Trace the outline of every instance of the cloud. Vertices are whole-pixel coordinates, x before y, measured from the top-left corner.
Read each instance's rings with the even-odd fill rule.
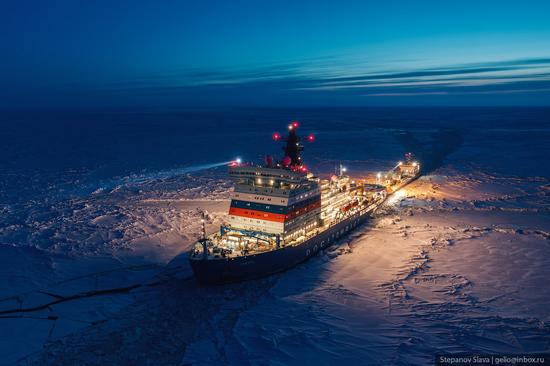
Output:
[[[188,86],[209,85],[229,85],[259,83],[280,83],[294,89],[311,90],[329,90],[342,89],[421,86],[440,85],[447,87],[473,85],[487,85],[501,83],[513,83],[519,81],[525,81],[550,80],[550,58],[532,58],[528,59],[495,61],[491,62],[459,65],[442,65],[438,67],[388,71],[362,71],[370,68],[368,63],[362,64],[355,64],[334,60],[322,62],[318,60],[253,68],[221,71],[206,71],[196,70],[192,72],[183,72],[182,79],[184,84]],[[407,69],[407,64],[403,63],[402,67]]]
[[[485,86],[497,84],[510,84],[528,81],[550,81],[550,59],[543,58],[535,59],[511,60],[497,62],[488,62],[484,64],[477,63],[470,65],[445,66],[404,71],[382,72],[373,72],[348,77],[328,78],[320,78],[306,88],[310,90],[364,89],[371,88],[405,88],[414,87],[418,88],[437,87],[441,89],[446,89],[454,87],[475,86]]]
[[[446,95],[449,93],[447,92],[442,91],[438,92],[412,92],[406,93],[408,92],[396,93],[379,93],[367,94],[364,96],[377,96],[381,97],[392,96],[411,96],[432,95]]]
[[[378,97],[382,97],[393,96],[397,97],[408,96],[439,95],[447,95],[451,94],[458,95],[473,95],[477,94],[481,95],[486,94],[516,94],[531,93],[546,92],[550,92],[550,86],[549,88],[529,89],[520,89],[498,90],[476,91],[446,92],[448,91],[430,92],[411,92],[379,93],[366,94],[363,96],[372,97],[370,96]]]
[[[149,95],[160,100],[164,99],[190,105],[250,105],[271,105],[308,102],[325,105],[359,102],[367,96],[382,100],[386,97],[393,99],[397,97],[449,98],[453,96],[482,95],[487,99],[490,95],[517,94],[525,93],[546,95],[550,88],[550,59],[545,57],[510,60],[502,60],[452,65],[441,64],[428,67],[412,67],[413,63],[405,60],[393,63],[392,67],[365,62],[334,58],[304,60],[288,63],[215,70],[189,69],[163,75],[155,75],[135,80],[123,81],[96,88],[97,93],[108,92],[115,95],[129,97],[138,96],[145,101]],[[422,64],[416,59],[414,65]]]

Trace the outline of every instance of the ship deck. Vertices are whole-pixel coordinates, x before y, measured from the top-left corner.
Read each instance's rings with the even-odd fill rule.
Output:
[[[310,230],[303,235],[287,242],[281,242],[278,247],[275,242],[265,242],[259,241],[253,246],[240,250],[231,249],[222,243],[222,237],[218,234],[212,235],[207,239],[212,243],[208,251],[208,255],[205,257],[202,252],[191,252],[190,260],[222,260],[250,256],[269,252],[280,248],[287,247],[298,246],[315,236],[319,235],[328,230],[332,227],[349,218],[358,214],[361,216],[373,212],[385,202],[390,195],[396,192],[409,183],[418,178],[419,174],[399,181],[392,185],[387,187],[389,194],[385,197],[362,207],[353,208],[347,212],[345,216],[337,220],[333,220],[320,227]]]

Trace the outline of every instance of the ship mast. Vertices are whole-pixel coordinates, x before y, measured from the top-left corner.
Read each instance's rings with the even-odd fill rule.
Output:
[[[292,122],[289,126],[289,133],[287,138],[285,147],[283,148],[285,152],[285,157],[290,157],[290,165],[294,166],[298,166],[302,164],[301,161],[300,153],[303,149],[303,145],[300,144],[300,138],[297,134],[296,131],[298,127],[298,122]]]
[[[203,211],[201,219],[201,237],[198,241],[202,244],[203,254],[203,259],[207,260],[208,255],[207,240],[206,234],[205,219],[205,215]]]
[[[273,139],[276,141],[282,141],[287,143],[283,146],[284,156],[282,161],[282,165],[287,168],[291,168],[306,169],[303,163],[302,159],[300,155],[304,148],[304,147],[301,143],[302,138],[297,134],[297,130],[300,124],[296,121],[292,121],[288,126],[288,136],[284,137],[277,132],[273,134]],[[311,142],[315,141],[315,137],[313,134],[309,134],[306,138],[306,141]]]
[[[339,176],[342,177],[347,170],[347,168],[340,163],[339,166]]]

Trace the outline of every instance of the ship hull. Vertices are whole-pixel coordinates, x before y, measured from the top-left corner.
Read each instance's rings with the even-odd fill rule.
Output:
[[[205,285],[215,285],[261,278],[279,272],[285,271],[310,258],[358,226],[363,224],[369,219],[370,211],[362,214],[357,213],[338,223],[298,245],[285,247],[271,251],[245,256],[233,258],[224,258],[209,260],[190,258],[190,263],[198,283]]]

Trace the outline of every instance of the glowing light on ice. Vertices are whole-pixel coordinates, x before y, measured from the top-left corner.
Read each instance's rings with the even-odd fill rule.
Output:
[[[176,168],[168,170],[159,171],[146,174],[135,175],[116,180],[111,181],[110,183],[104,184],[102,188],[106,188],[108,189],[119,185],[135,183],[141,183],[153,180],[165,179],[174,177],[180,175],[214,168],[232,163],[231,161],[226,161],[224,162],[220,162],[197,165],[187,166],[189,167]]]
[[[390,205],[395,205],[407,196],[406,190],[402,189],[392,194],[392,196],[388,199],[387,204]]]

